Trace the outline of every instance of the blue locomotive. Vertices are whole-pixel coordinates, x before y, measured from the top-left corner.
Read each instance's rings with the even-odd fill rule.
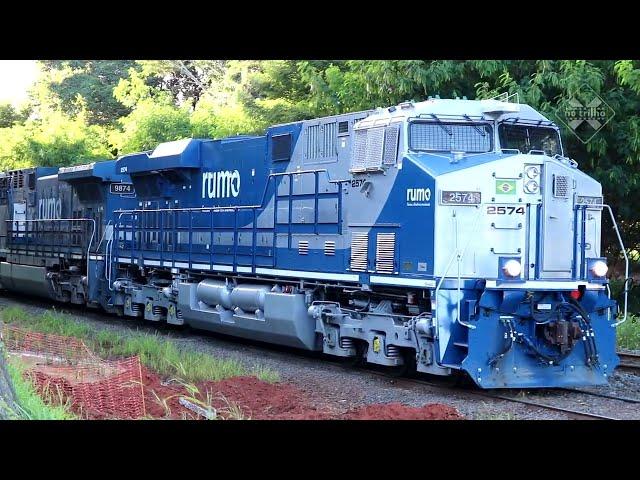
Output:
[[[276,343],[391,367],[447,376],[466,372],[480,388],[544,387],[603,384],[619,362],[615,349],[617,305],[608,295],[606,259],[600,255],[601,216],[611,211],[604,203],[600,184],[579,170],[576,163],[565,156],[557,126],[527,105],[496,99],[478,101],[429,99],[423,102],[272,126],[261,136],[238,136],[216,140],[188,139],[160,144],[155,150],[88,165],[57,169],[39,168],[9,172],[0,179],[8,188],[0,188],[0,281],[5,289],[33,292],[56,300],[98,306],[109,312]]]

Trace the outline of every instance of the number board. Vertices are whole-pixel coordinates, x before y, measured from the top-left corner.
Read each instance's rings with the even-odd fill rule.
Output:
[[[120,195],[134,195],[135,193],[133,184],[129,183],[110,183],[110,193]]]
[[[577,195],[575,199],[575,205],[588,205],[598,207],[602,207],[603,203],[603,197],[593,196],[583,196]]]
[[[481,192],[471,191],[441,191],[441,204],[458,205],[479,205],[481,202]]]

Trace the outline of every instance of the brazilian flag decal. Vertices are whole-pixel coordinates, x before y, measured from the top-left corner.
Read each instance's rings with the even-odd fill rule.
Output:
[[[513,195],[516,193],[516,180],[504,180],[496,179],[496,194],[500,194]]]

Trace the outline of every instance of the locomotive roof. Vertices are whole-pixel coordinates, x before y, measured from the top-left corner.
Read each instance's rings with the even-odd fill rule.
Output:
[[[365,127],[382,122],[388,122],[396,120],[403,120],[408,118],[423,117],[427,119],[437,119],[444,120],[448,119],[489,120],[504,120],[508,119],[534,121],[553,123],[544,116],[528,105],[524,104],[507,102],[492,99],[484,100],[436,99],[430,99],[426,101],[416,103],[412,102],[405,102],[393,107],[378,109],[359,123],[359,127]]]
[[[538,121],[553,123],[547,118],[528,105],[519,103],[507,102],[493,99],[481,100],[453,99],[439,99],[435,98],[420,102],[403,102],[395,106],[329,116],[321,118],[324,120],[357,114],[370,114],[359,123],[361,127],[368,127],[370,123],[387,122],[394,120],[401,120],[421,116],[428,118],[438,117],[442,120],[454,118],[461,119],[467,118],[475,120],[481,119],[490,120],[497,120],[518,119],[537,122]],[[293,124],[298,122],[291,122],[272,126],[271,128]],[[307,119],[306,121],[314,121],[320,119]]]

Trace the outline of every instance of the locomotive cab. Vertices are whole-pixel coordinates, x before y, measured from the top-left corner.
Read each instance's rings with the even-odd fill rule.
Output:
[[[432,331],[439,365],[465,370],[480,387],[491,388],[511,386],[573,385],[603,383],[618,363],[615,348],[616,303],[610,300],[605,290],[607,267],[600,245],[602,212],[605,208],[600,184],[578,169],[577,163],[564,156],[558,127],[528,106],[494,101],[438,100],[408,105],[403,115],[404,152],[400,152],[396,184],[406,188],[404,211],[395,216],[402,218],[403,234],[416,239],[411,251],[422,253],[425,272],[432,273],[438,284],[432,292]],[[390,110],[369,117],[358,125],[370,132],[385,116],[390,124],[400,114]],[[405,259],[401,251],[400,265],[420,264],[420,259]]]

